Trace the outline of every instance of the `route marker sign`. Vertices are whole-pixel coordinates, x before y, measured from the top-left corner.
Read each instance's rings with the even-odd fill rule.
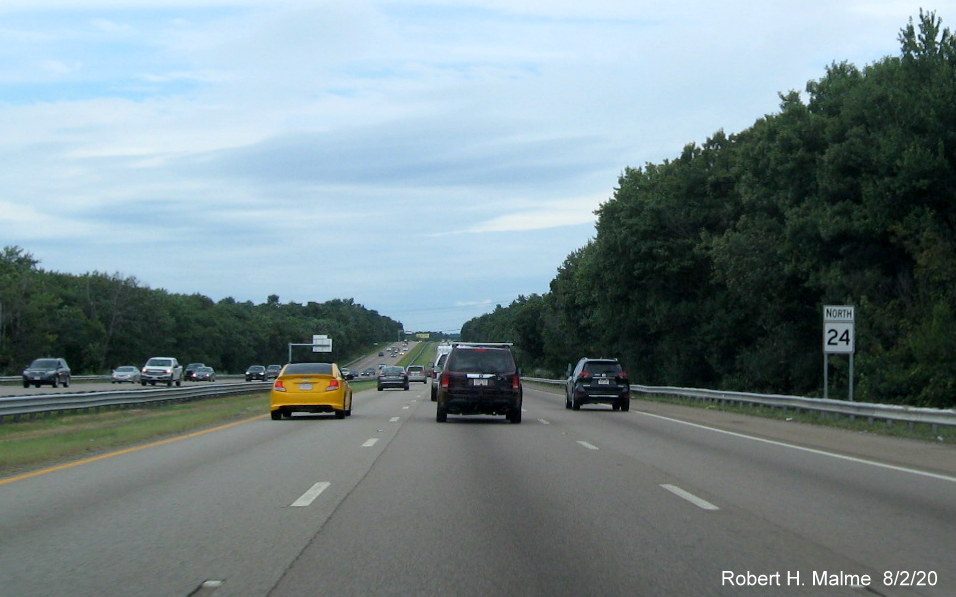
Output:
[[[848,400],[853,401],[853,365],[855,349],[855,311],[853,306],[845,306],[829,305],[823,307],[823,341],[824,363],[824,399],[829,397],[828,360],[828,354],[849,354],[848,391]]]
[[[855,353],[855,314],[853,306],[824,306],[824,315],[823,320],[824,324],[823,347],[825,353],[850,354]]]

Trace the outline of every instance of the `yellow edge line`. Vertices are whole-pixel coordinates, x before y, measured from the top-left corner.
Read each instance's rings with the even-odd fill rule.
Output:
[[[130,453],[204,435],[210,433],[220,431],[256,420],[263,419],[267,415],[261,415],[251,418],[175,437],[162,440],[139,446],[108,453],[60,465],[31,472],[0,480],[0,486],[11,483],[78,466]]]

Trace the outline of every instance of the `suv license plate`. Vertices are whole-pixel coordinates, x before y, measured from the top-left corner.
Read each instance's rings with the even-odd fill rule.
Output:
[[[606,379],[599,379],[598,382],[599,385],[609,385],[610,382],[609,379],[604,378]]]
[[[488,384],[488,380],[486,379],[473,379],[472,381],[472,385],[475,386],[487,386]]]

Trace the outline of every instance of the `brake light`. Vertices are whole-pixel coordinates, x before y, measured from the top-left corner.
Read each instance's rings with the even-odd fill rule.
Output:
[[[326,387],[326,391],[334,391],[339,389],[340,388],[340,384],[338,379],[331,379],[327,388]]]
[[[449,387],[449,376],[447,372],[444,372],[441,377],[441,382],[440,380],[441,388],[447,390]]]
[[[279,391],[287,391],[282,380],[276,380],[274,383],[273,389]]]
[[[518,374],[516,373],[513,377],[512,390],[516,391],[520,390],[520,379]]]

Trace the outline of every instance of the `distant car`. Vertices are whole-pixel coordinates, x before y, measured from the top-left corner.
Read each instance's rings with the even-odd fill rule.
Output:
[[[266,367],[260,365],[251,365],[245,372],[245,381],[259,380],[264,381],[268,380],[267,379]]]
[[[50,358],[37,358],[27,367],[23,370],[22,375],[23,387],[26,388],[32,384],[38,388],[42,385],[50,385],[55,388],[61,383],[65,388],[70,386],[71,370],[63,358]]]
[[[214,382],[216,379],[215,371],[212,367],[204,366],[195,370],[193,374],[193,381],[201,381]]]
[[[582,404],[601,403],[611,404],[613,410],[629,411],[630,399],[630,387],[627,374],[618,360],[609,358],[591,358],[585,357],[580,359],[576,365],[569,373],[566,383],[566,409],[579,410]]]
[[[341,368],[341,371],[343,375],[346,380],[353,380],[355,376],[349,368]]]
[[[406,371],[409,382],[416,382],[427,383],[428,376],[427,375],[424,366],[418,365],[411,365],[406,368]]]
[[[384,357],[385,355],[384,351],[380,351],[378,354],[379,357]]]
[[[336,363],[290,363],[283,368],[273,385],[270,395],[270,407],[271,419],[276,420],[290,416],[295,412],[323,413],[328,412],[334,413],[337,418],[341,419],[351,415],[352,401],[352,390]]]
[[[523,396],[519,370],[509,343],[466,343],[454,343],[438,382],[436,413],[436,421],[440,423],[446,422],[448,414],[467,415],[483,414],[490,415],[505,415],[511,423],[521,423]]]
[[[384,388],[397,387],[407,391],[409,388],[409,378],[403,366],[385,366],[380,371],[378,375],[377,390],[381,392]]]
[[[373,368],[366,368],[361,372],[361,376],[364,377],[370,377],[375,375],[377,371]]]
[[[184,379],[188,381],[196,381],[195,376],[196,371],[201,368],[207,366],[203,363],[189,363],[184,370]]]
[[[277,378],[280,373],[282,369],[282,366],[273,364],[274,365],[269,365],[266,369],[266,376],[267,380],[269,379],[273,379]]]
[[[157,382],[165,382],[168,386],[172,386],[174,382],[177,386],[181,386],[183,379],[183,367],[179,364],[178,359],[171,357],[151,357],[141,369],[141,376],[140,383],[144,386],[148,383],[155,386]]]
[[[140,382],[141,375],[139,369],[134,366],[120,366],[113,370],[111,377],[111,383],[125,383],[127,382],[136,384]]]

